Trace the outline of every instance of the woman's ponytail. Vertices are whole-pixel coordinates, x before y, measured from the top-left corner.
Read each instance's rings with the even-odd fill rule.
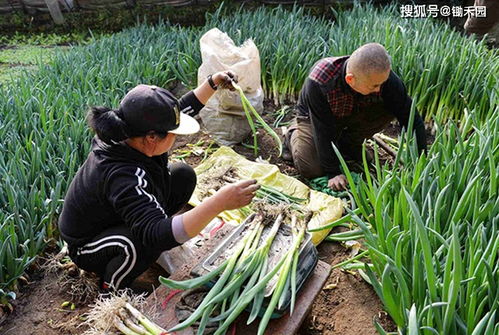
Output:
[[[100,106],[98,107],[91,107],[87,115],[87,121],[91,129],[93,129],[99,138],[103,141],[109,144],[113,142],[118,142],[128,138],[126,129],[127,127],[125,122],[118,115],[119,111]]]

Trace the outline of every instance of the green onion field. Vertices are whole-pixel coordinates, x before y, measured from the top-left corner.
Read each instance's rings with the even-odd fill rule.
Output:
[[[364,258],[347,263],[344,268],[356,270],[372,287],[398,330],[394,334],[499,335],[499,51],[456,31],[444,23],[429,19],[403,19],[396,5],[380,8],[369,5],[357,5],[350,9],[334,12],[335,20],[309,15],[306,9],[296,7],[291,9],[262,7],[229,13],[223,5],[215,13],[207,14],[207,23],[201,27],[182,27],[163,22],[153,25],[138,25],[115,34],[92,39],[83,44],[57,50],[36,69],[0,81],[0,306],[9,302],[19,288],[19,279],[44,250],[50,240],[58,240],[57,221],[69,183],[88,154],[92,135],[86,126],[85,113],[93,105],[115,106],[129,89],[140,83],[172,88],[180,82],[189,89],[197,86],[197,71],[201,63],[198,39],[214,26],[225,32],[239,45],[251,37],[259,49],[261,60],[262,85],[267,99],[277,107],[295,102],[301,87],[314,63],[322,57],[347,55],[366,42],[378,42],[385,46],[392,58],[393,69],[404,81],[417,109],[433,127],[435,137],[427,152],[419,157],[415,145],[405,131],[398,136],[398,154],[393,164],[385,164],[377,157],[371,170],[365,161],[361,181],[355,184],[349,174],[351,193],[358,208],[352,216],[353,239],[363,238]],[[390,333],[376,323],[379,334]]]

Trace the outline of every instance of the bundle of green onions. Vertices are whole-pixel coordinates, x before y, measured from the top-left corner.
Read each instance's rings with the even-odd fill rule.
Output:
[[[249,101],[246,97],[241,87],[237,84],[233,82],[232,84],[235,89],[239,92],[241,99],[243,108],[249,124],[253,134],[253,146],[255,157],[258,153],[257,132],[255,124],[252,117],[256,118],[257,122],[272,136],[276,143],[279,151],[279,157],[282,153],[282,145],[281,141],[279,137],[276,133],[263,119],[256,111]]]
[[[141,312],[136,309],[131,305],[128,302],[123,309],[122,307],[114,318],[113,321],[114,326],[125,335],[166,335],[170,334],[145,317]]]
[[[293,228],[293,241],[292,246],[279,260],[276,265],[269,269],[270,250],[284,218],[283,213],[271,218],[258,212],[249,225],[248,231],[233,248],[233,252],[219,267],[205,275],[200,277],[183,281],[176,281],[161,277],[159,279],[162,284],[175,289],[190,289],[204,285],[218,277],[214,285],[194,312],[184,321],[169,330],[170,332],[178,331],[192,325],[200,319],[197,334],[202,334],[208,322],[219,322],[219,326],[214,335],[224,334],[233,321],[239,316],[241,312],[251,305],[251,309],[247,324],[253,322],[259,314],[262,307],[267,285],[278,272],[277,283],[259,325],[258,334],[263,334],[276,307],[281,308],[287,300],[287,292],[291,286],[291,302],[290,313],[293,313],[296,291],[296,277],[299,249],[305,235],[305,224],[297,224],[296,216],[292,216],[291,221]],[[268,234],[262,239],[262,233],[266,224],[275,218]]]
[[[348,214],[334,221],[319,227],[308,229],[309,232],[313,232],[340,227],[348,228],[350,230],[329,234],[325,239],[326,241],[343,242],[355,240],[365,237],[362,229],[355,224],[353,224],[353,216],[360,214],[360,210],[358,208],[352,211],[350,210]],[[370,225],[367,226],[370,227]]]
[[[136,296],[126,291],[124,291],[119,294],[114,294],[108,298],[100,298],[93,307],[87,314],[87,320],[84,322],[91,327],[83,335],[106,334],[112,332],[118,332],[125,335],[169,335],[168,332],[157,325],[131,304],[142,305],[145,301],[143,296]]]
[[[264,200],[266,202],[270,204],[278,204],[297,205],[307,200],[303,198],[296,197],[285,193],[273,187],[262,184],[260,184],[260,188],[256,191],[255,195],[256,199]],[[228,181],[226,182],[235,183],[239,179],[227,176],[222,176],[223,180]]]
[[[255,195],[257,199],[261,199],[271,204],[280,204],[297,205],[307,200],[302,198],[295,197],[280,191],[275,188],[261,184]]]

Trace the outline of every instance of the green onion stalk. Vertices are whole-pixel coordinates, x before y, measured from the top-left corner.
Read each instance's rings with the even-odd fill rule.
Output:
[[[293,109],[288,106],[284,106],[284,107],[275,112],[274,114],[276,118],[273,124],[273,127],[278,129],[284,119]],[[288,124],[289,124],[289,122],[285,123]]]
[[[396,139],[386,135],[382,133],[376,133],[378,134],[374,134],[388,144],[394,150],[398,150],[399,148],[399,141]]]
[[[352,215],[357,215],[360,213],[360,209],[357,209],[342,217],[341,218],[329,223],[322,226],[317,227],[308,229],[309,232],[314,232],[333,228],[339,226],[343,226],[348,227],[350,226],[345,224],[348,222],[352,222]]]
[[[344,242],[358,239],[363,237],[364,236],[363,231],[362,229],[353,229],[355,230],[344,231],[346,232],[335,233],[331,234],[326,237],[326,240],[329,241]]]
[[[249,101],[246,97],[241,87],[237,84],[233,82],[232,84],[235,89],[239,92],[241,99],[244,111],[253,134],[253,145],[255,157],[258,153],[257,132],[253,117],[260,123],[264,130],[268,132],[272,136],[276,143],[279,151],[279,157],[282,153],[282,145],[281,141],[279,137],[276,133],[263,119],[256,111]]]
[[[296,216],[292,216],[292,227],[294,240],[292,248],[288,251],[284,257],[285,260],[279,274],[277,284],[272,295],[272,297],[259,325],[258,331],[258,335],[263,335],[278,302],[281,308],[285,300],[286,294],[284,293],[288,282],[290,282],[292,291],[291,300],[290,314],[293,314],[296,292],[296,275],[299,253],[299,249],[303,240],[306,229],[306,225],[302,223],[300,227],[297,227],[297,221]]]
[[[126,303],[125,307],[120,309],[113,319],[113,326],[123,334],[128,335],[168,335],[169,333],[151,321],[139,311],[130,304]]]
[[[308,229],[309,232],[313,232],[320,231],[327,229],[331,229],[335,227],[340,227],[351,228],[353,224],[346,224],[353,221],[353,216],[360,214],[361,210],[358,208],[352,211],[350,210],[348,214],[332,222],[319,227]],[[326,241],[343,242],[360,239],[364,237],[363,230],[358,227],[354,229],[342,232],[329,234],[325,239]]]

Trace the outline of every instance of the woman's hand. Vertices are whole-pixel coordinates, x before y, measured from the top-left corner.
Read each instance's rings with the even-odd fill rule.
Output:
[[[245,180],[230,184],[225,186],[218,190],[213,197],[216,199],[216,203],[220,206],[221,211],[236,209],[248,205],[252,200],[255,195],[256,191],[261,187],[258,185],[256,180]]]
[[[207,101],[211,98],[216,91],[219,86],[221,89],[225,89],[236,90],[232,85],[233,82],[237,83],[238,79],[237,75],[231,71],[223,71],[215,73],[211,77],[212,82],[211,85],[207,78],[200,86],[193,90],[194,94],[197,98],[201,104],[206,105]]]
[[[191,210],[183,214],[183,223],[185,231],[190,238],[194,237],[215,217],[221,212],[226,210],[235,209],[248,205],[254,197],[256,192],[260,187],[255,180],[246,180],[224,186],[212,196],[202,201],[202,203]]]
[[[224,89],[234,90],[234,87],[232,86],[232,82],[238,83],[238,77],[234,72],[230,71],[223,71],[215,73],[212,77],[214,82],[219,88]]]

